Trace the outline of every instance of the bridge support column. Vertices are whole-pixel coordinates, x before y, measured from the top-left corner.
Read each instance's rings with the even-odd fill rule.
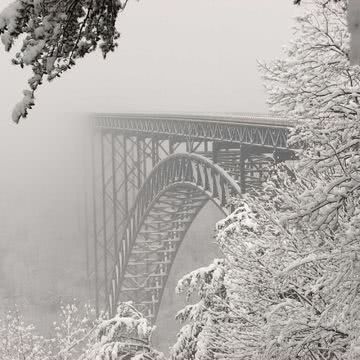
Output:
[[[89,278],[88,280],[90,284],[93,277],[94,282],[95,308],[97,317],[99,316],[100,308],[100,301],[99,297],[100,291],[98,273],[99,273],[98,264],[98,234],[97,213],[96,211],[97,207],[96,198],[97,191],[96,187],[96,183],[95,162],[96,164],[95,155],[95,134],[91,134],[91,158],[92,192],[92,220],[93,228],[91,229],[93,232],[93,269],[91,269],[91,262],[88,258],[87,262],[89,265]],[[90,258],[90,250],[86,255]]]
[[[246,180],[245,163],[248,157],[248,154],[246,150],[246,147],[242,145],[241,147],[240,145],[240,150],[239,167],[240,181],[239,181],[242,195],[243,194],[246,193]]]
[[[102,224],[103,230],[102,234],[103,260],[103,268],[104,266],[103,274],[104,276],[103,283],[105,295],[105,298],[107,298],[109,293],[108,288],[108,254],[109,250],[107,227],[107,188],[105,178],[105,142],[104,135],[102,135],[100,140],[101,142],[101,163],[102,197]]]
[[[176,146],[172,140],[151,137],[135,136],[107,130],[93,132],[93,139],[91,151],[93,156],[92,160],[93,196],[92,204],[93,208],[91,221],[93,225],[92,233],[93,245],[92,252],[87,255],[93,259],[89,268],[89,283],[94,284],[95,304],[97,311],[105,307],[111,292],[111,286],[110,279],[121,248],[125,246],[122,242],[121,235],[128,219],[129,211],[135,200],[137,194],[151,170],[161,159],[166,157],[176,150]]]

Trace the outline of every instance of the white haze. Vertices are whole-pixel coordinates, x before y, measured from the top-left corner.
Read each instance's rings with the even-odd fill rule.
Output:
[[[82,219],[82,127],[76,114],[95,112],[266,112],[265,96],[255,60],[276,58],[280,53],[281,47],[290,39],[292,18],[297,10],[290,0],[222,0],[143,0],[131,2],[124,14],[120,16],[119,27],[122,34],[117,51],[104,62],[99,53],[85,58],[61,79],[45,85],[38,91],[36,105],[28,118],[16,125],[11,122],[11,109],[20,98],[30,73],[10,64],[10,56],[2,50],[0,57],[0,170],[0,295],[10,300],[14,297],[22,303],[29,298],[34,310],[41,304],[40,298],[49,303],[48,298],[61,294],[69,297],[77,295],[77,289],[84,288],[83,275],[79,269],[84,269]],[[0,8],[4,7],[10,1],[0,0]],[[76,251],[69,250],[75,244]]]

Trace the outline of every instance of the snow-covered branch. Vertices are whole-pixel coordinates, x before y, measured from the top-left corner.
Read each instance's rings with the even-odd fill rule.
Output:
[[[17,104],[13,112],[13,121],[18,122],[21,117],[26,117],[28,111],[34,104],[34,93],[45,77],[49,81],[58,77],[73,66],[78,59],[100,47],[104,57],[110,52],[115,50],[120,35],[115,26],[118,14],[125,8],[127,1],[113,0],[15,0],[0,13],[0,28],[1,40],[6,51],[10,51],[17,39],[21,38],[22,44],[21,49],[14,55],[13,64],[23,67],[29,65],[34,75],[28,80],[30,89],[26,91],[25,96],[21,102]]]

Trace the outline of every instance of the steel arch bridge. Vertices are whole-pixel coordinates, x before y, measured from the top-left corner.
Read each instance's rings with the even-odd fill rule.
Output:
[[[212,201],[226,214],[231,211],[231,198],[259,187],[267,173],[270,164],[292,158],[292,153],[287,146],[287,138],[291,123],[281,118],[250,114],[219,116],[215,115],[145,114],[94,114],[92,118],[92,215],[88,223],[92,225],[92,246],[88,248],[88,277],[94,291],[97,310],[107,309],[114,314],[118,302],[132,300],[143,314],[155,323],[167,279],[178,250],[189,228],[197,215],[208,201]]]

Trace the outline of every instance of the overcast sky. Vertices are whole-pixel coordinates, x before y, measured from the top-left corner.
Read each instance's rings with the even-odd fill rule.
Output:
[[[248,111],[258,112],[266,110],[263,92],[256,64],[256,59],[270,59],[279,55],[282,46],[289,38],[292,18],[296,11],[291,0],[225,0],[221,1],[205,0],[141,0],[131,1],[126,11],[119,19],[119,28],[122,34],[118,50],[115,54],[111,54],[105,63],[98,54],[85,58],[61,80],[43,88],[37,95],[38,110],[32,113],[28,122],[33,121],[47,111],[55,111],[59,109],[66,111]],[[6,122],[12,105],[21,95],[21,90],[26,85],[27,73],[10,65],[9,55],[2,52],[0,59],[0,74],[2,90],[1,103],[1,119]],[[0,0],[0,6],[5,5],[10,0]]]
[[[0,49],[0,220],[0,247],[2,240],[16,239],[17,228],[23,228],[31,247],[44,254],[44,245],[55,239],[67,239],[71,242],[76,236],[76,229],[71,228],[82,210],[81,204],[82,194],[80,127],[76,122],[77,117],[63,114],[90,112],[266,112],[265,96],[257,68],[257,60],[269,60],[279,56],[283,45],[287,43],[291,36],[292,19],[298,10],[290,0],[131,0],[125,13],[120,16],[119,27],[122,34],[118,50],[104,62],[99,53],[88,56],[62,78],[42,87],[37,93],[36,106],[27,119],[16,125],[11,122],[12,107],[22,98],[22,90],[26,87],[30,72],[11,65],[9,54]],[[13,258],[20,257],[16,251],[23,248],[22,237],[14,251]],[[4,7],[10,0],[0,0],[0,8]]]
[[[118,25],[122,35],[117,51],[104,61],[99,53],[93,54],[82,60],[62,78],[41,87],[36,96],[36,106],[30,113],[28,118],[16,125],[11,122],[11,114],[14,104],[22,98],[22,90],[26,87],[30,72],[11,65],[11,55],[0,49],[0,84],[1,88],[0,105],[0,190],[10,193],[14,191],[47,192],[57,192],[55,185],[64,186],[80,179],[74,179],[74,163],[69,160],[79,152],[76,128],[73,118],[62,114],[74,112],[172,112],[266,112],[265,95],[257,68],[257,60],[270,60],[280,55],[282,47],[290,38],[293,19],[298,10],[290,0],[224,0],[220,1],[206,0],[132,0],[119,20]],[[8,4],[10,0],[0,0],[0,8]]]
[[[70,128],[66,128],[59,112],[129,112],[165,111],[226,112],[266,112],[265,96],[257,68],[257,60],[272,59],[280,55],[282,46],[290,39],[293,16],[298,12],[291,0],[225,0],[221,1],[207,0],[133,0],[119,20],[119,28],[122,34],[118,50],[105,61],[96,53],[78,62],[77,66],[62,78],[42,87],[37,94],[37,105],[28,118],[16,126],[11,121],[12,106],[22,97],[22,89],[26,88],[29,71],[10,65],[10,55],[1,49],[0,62],[0,161],[15,159],[20,163],[13,162],[9,169],[25,166],[30,173],[39,157],[47,163],[53,149],[57,157],[66,137],[71,141]],[[10,0],[0,0],[1,9]],[[59,138],[58,127],[63,137]],[[5,176],[13,176],[7,171]],[[43,167],[43,161],[38,166]]]

